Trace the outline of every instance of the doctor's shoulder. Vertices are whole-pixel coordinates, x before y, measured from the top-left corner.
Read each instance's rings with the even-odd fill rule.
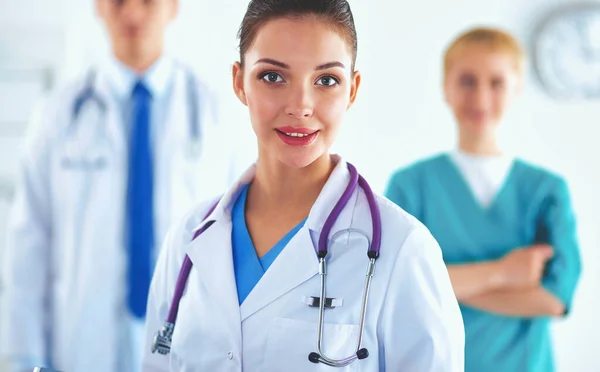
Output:
[[[515,158],[513,166],[514,175],[520,189],[531,192],[538,192],[542,191],[545,192],[559,188],[567,188],[567,180],[559,172],[536,163],[522,158]]]
[[[52,132],[59,131],[65,128],[69,125],[71,116],[78,96],[82,94],[86,84],[86,78],[83,74],[77,78],[64,82],[60,83],[38,100],[35,104],[30,117],[28,131],[32,131],[39,130]]]
[[[82,75],[74,79],[61,83],[45,94],[36,101],[29,117],[26,129],[26,139],[28,146],[40,147],[41,142],[49,143],[67,129],[71,122],[71,115],[77,98],[81,93],[85,87],[85,83],[86,79],[84,73]]]
[[[384,196],[410,214],[421,220],[423,219],[424,209],[424,201],[428,192],[427,185],[441,181],[436,178],[436,169],[444,162],[447,155],[442,153],[424,158],[405,165],[393,171],[388,180]]]
[[[193,240],[195,232],[207,215],[219,200],[222,195],[218,195],[205,200],[195,205],[190,209],[179,219],[174,221],[170,226],[163,242],[160,254],[172,257],[178,262],[183,262],[185,255],[185,247]]]
[[[518,198],[528,210],[546,213],[550,211],[549,207],[556,207],[564,213],[574,213],[571,198],[570,186],[565,177],[556,171],[536,163],[520,158],[515,158],[511,171],[510,181],[512,185],[518,192]]]
[[[388,182],[388,189],[391,187],[413,187],[411,188],[419,187],[423,181],[423,177],[433,169],[439,166],[440,163],[443,162],[448,155],[445,153],[440,153],[410,162],[394,170],[391,175]]]

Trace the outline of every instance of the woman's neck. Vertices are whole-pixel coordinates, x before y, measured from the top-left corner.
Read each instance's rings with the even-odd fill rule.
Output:
[[[458,147],[463,152],[471,155],[486,156],[492,156],[501,155],[502,152],[494,136],[490,136],[475,138],[471,138],[465,135],[460,135]]]
[[[294,168],[287,166],[276,159],[267,157],[259,158],[256,168],[256,175],[248,191],[248,198],[246,208],[247,213],[275,214],[291,214],[306,217],[320,193],[335,165],[329,154],[325,154],[308,166],[303,168]]]

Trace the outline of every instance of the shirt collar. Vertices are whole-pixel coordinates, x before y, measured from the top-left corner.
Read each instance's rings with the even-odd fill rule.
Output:
[[[492,167],[501,168],[510,168],[515,158],[514,155],[509,154],[505,153],[497,155],[476,155],[467,153],[460,149],[456,149],[450,153],[452,159],[458,163],[467,164],[474,164],[478,166]]]
[[[124,99],[130,96],[135,83],[139,80],[143,80],[154,97],[160,97],[167,89],[175,65],[173,59],[168,56],[163,55],[143,73],[139,74],[121,62],[112,54],[106,61],[103,66],[106,73],[111,91],[120,99]]]

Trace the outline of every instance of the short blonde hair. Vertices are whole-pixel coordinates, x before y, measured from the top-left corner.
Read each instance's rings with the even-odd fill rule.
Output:
[[[515,69],[519,75],[523,74],[526,56],[524,49],[514,36],[500,29],[485,27],[477,27],[464,32],[455,39],[447,48],[444,55],[444,75],[447,74],[454,59],[469,47],[476,46],[481,46],[489,49],[490,51],[503,53],[514,59]]]

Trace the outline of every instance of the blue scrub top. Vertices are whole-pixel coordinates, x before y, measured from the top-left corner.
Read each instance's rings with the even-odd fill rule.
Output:
[[[443,154],[416,163],[393,174],[387,187],[386,196],[426,225],[441,246],[444,259],[447,264],[461,264],[499,259],[513,249],[538,243],[546,243],[554,247],[554,256],[549,262],[542,283],[543,287],[556,296],[569,310],[580,273],[580,260],[575,221],[567,185],[563,179],[544,170],[520,160],[515,160],[503,186],[489,206],[485,208],[478,202],[460,171],[448,155]],[[522,318],[505,316],[486,312],[461,304],[466,340],[465,372],[501,372],[512,371],[550,372],[555,370],[549,326],[550,317]]]
[[[275,260],[279,254],[305,223],[305,219],[284,236],[281,240],[262,257],[258,258],[245,221],[245,207],[249,185],[244,185],[239,196],[234,205],[232,213],[232,243],[234,270],[237,288],[239,303],[241,305],[245,299]]]

